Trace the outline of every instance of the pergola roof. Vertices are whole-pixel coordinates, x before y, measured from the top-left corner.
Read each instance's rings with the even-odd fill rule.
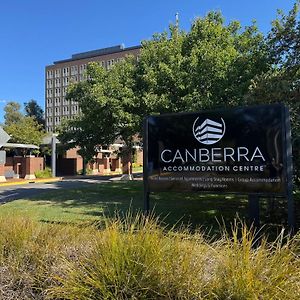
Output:
[[[3,145],[2,148],[16,148],[31,149],[39,149],[39,147],[35,145],[29,144],[25,144],[11,143],[7,143]]]

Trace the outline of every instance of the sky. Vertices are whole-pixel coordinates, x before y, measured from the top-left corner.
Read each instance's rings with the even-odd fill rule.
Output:
[[[195,18],[204,16],[211,10],[221,11],[227,23],[236,19],[241,22],[242,26],[249,26],[255,19],[260,30],[265,33],[271,28],[271,22],[276,16],[277,8],[287,12],[291,9],[295,0],[170,0],[130,0],[124,1],[84,0],[1,0],[0,7],[0,122],[3,123],[3,109],[7,102],[12,101],[19,102],[23,108],[23,103],[34,98],[44,110],[45,77],[44,79],[45,66],[51,64],[55,61],[70,58],[72,54],[123,44],[127,47],[139,45],[142,40],[151,39],[153,34],[167,30],[170,23],[175,23],[175,15],[178,11],[180,28],[188,31]]]

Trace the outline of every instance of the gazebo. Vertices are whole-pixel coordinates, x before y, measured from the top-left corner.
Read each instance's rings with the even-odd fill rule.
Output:
[[[1,146],[0,157],[0,182],[6,181],[7,178],[14,178],[35,179],[35,172],[39,170],[44,170],[44,159],[41,157],[36,157],[31,155],[31,151],[39,149],[39,147],[35,145],[30,144],[12,143],[5,143]],[[7,156],[7,151],[12,149],[23,150],[23,155],[19,155]],[[29,150],[29,155],[24,154]]]

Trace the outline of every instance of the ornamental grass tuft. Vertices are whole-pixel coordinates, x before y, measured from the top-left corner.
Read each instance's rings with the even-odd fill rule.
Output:
[[[125,217],[117,216],[102,223],[80,225],[47,224],[16,216],[0,217],[0,299],[150,299],[295,299],[299,299],[300,291],[299,235],[289,239],[283,231],[274,242],[269,242],[244,224],[237,221],[233,224],[231,232],[224,232],[222,238],[215,241],[207,240],[201,232],[191,232],[187,229],[176,230],[163,227],[158,219],[153,216],[146,217],[141,214],[128,213]]]

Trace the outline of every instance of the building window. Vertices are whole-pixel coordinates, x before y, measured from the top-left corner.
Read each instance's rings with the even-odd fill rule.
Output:
[[[69,112],[69,107],[65,106],[64,108],[63,106],[63,114],[68,114]]]
[[[64,69],[63,67],[63,76],[69,76],[69,67],[65,67]]]
[[[55,98],[55,106],[59,106],[61,103],[60,98]]]
[[[52,89],[48,89],[47,92],[47,97],[52,97],[53,92]]]
[[[65,77],[64,79],[63,77],[63,84],[64,86],[68,86],[69,82],[69,77]]]
[[[84,73],[87,67],[87,65],[86,64],[82,64],[81,66],[80,64],[79,72],[80,74]]]
[[[69,102],[64,96],[63,98],[63,105],[68,105],[69,103]]]
[[[52,104],[52,100],[53,99],[49,98],[47,100],[47,106],[51,105]]]
[[[60,79],[61,78],[57,78],[56,80],[55,78],[55,87],[60,87],[61,82]]]
[[[62,76],[61,75],[61,70],[60,69],[56,69],[54,75],[55,73],[55,78]]]
[[[48,108],[47,111],[47,116],[52,116],[52,108]]]
[[[60,88],[56,88],[55,91],[55,96],[60,96],[61,90]]]
[[[52,88],[52,80],[47,80],[47,88]]]
[[[107,63],[107,68],[108,70],[111,69],[111,68],[114,64],[114,59],[110,59],[112,60],[108,60]]]
[[[48,70],[47,73],[46,77],[48,78],[46,79],[52,79],[53,77],[53,71],[52,70]]]
[[[77,65],[75,66],[71,66],[71,75],[76,75],[78,72],[78,66]]]

